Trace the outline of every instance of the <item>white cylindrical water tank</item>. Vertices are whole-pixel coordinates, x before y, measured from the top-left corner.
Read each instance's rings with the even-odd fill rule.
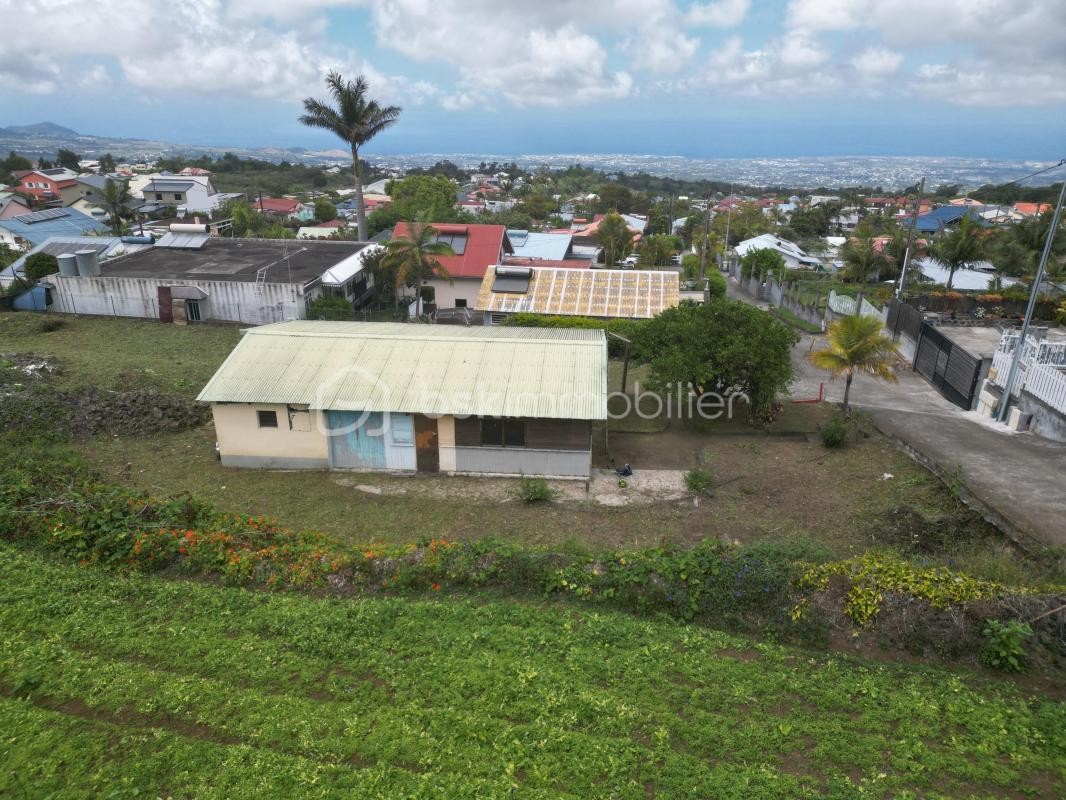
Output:
[[[57,257],[60,275],[68,277],[78,276],[77,259],[74,253],[63,253]]]
[[[209,233],[209,226],[206,224],[180,223],[175,223],[170,225],[169,232],[176,233]]]
[[[78,274],[82,277],[91,277],[100,275],[96,251],[87,249],[75,252]]]

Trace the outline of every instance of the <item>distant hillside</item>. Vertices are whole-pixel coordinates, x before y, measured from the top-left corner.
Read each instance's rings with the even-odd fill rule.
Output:
[[[80,135],[75,131],[51,122],[42,122],[30,125],[10,126],[0,129],[0,134],[22,137],[76,137]]]

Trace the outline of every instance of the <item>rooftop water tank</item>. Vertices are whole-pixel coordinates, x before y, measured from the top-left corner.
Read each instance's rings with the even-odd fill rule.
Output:
[[[82,277],[89,277],[98,276],[100,272],[97,257],[97,251],[89,249],[75,252],[78,274]]]
[[[78,276],[77,259],[74,253],[63,253],[57,257],[58,266],[60,275],[68,277],[73,277]]]
[[[209,233],[209,226],[206,224],[180,223],[175,223],[170,225],[169,232],[176,233]]]

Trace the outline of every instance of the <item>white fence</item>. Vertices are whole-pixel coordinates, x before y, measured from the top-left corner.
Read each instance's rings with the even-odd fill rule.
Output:
[[[1025,390],[1032,395],[1057,411],[1066,413],[1066,373],[1056,367],[1045,364],[1038,364],[1030,367],[1025,378]]]
[[[846,295],[837,294],[835,290],[830,290],[827,302],[828,308],[836,314],[842,316],[850,316],[856,314],[856,299]],[[862,315],[874,317],[884,320],[886,315],[884,311],[876,308],[863,297],[859,307]]]
[[[1066,343],[1027,340],[1018,363],[1018,370],[1011,393],[1015,397],[1019,397],[1023,391],[1037,398],[1058,412],[1066,414],[1066,371]],[[1017,332],[1006,332],[1003,337],[1000,347],[993,355],[989,379],[1004,389],[1017,341]]]

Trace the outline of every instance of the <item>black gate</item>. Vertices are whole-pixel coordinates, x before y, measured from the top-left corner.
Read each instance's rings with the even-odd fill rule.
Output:
[[[892,332],[894,336],[905,335],[916,342],[919,338],[924,320],[921,312],[909,304],[893,298],[890,302],[886,319],[886,325]]]
[[[971,409],[980,373],[981,361],[964,349],[955,344],[935,327],[927,323],[921,325],[920,340],[914,360],[914,368],[935,386],[946,399],[964,409]]]

